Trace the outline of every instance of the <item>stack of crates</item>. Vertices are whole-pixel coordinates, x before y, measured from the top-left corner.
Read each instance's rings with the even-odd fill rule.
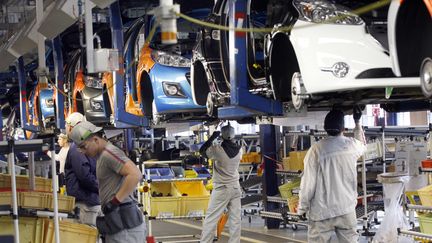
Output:
[[[432,234],[432,213],[418,213],[418,218],[421,232],[427,234]],[[418,190],[418,194],[420,198],[420,200],[423,206],[432,206],[432,185],[430,185],[425,187]]]
[[[295,213],[298,206],[299,200],[299,196],[292,193],[292,190],[297,188],[300,187],[300,179],[296,179],[288,182],[278,187],[281,195],[281,198],[286,199],[288,203],[288,207],[290,211],[290,212]]]
[[[304,159],[307,152],[308,151],[291,151],[293,152],[289,152],[289,157],[287,157],[283,158],[283,162],[284,170],[289,171],[303,171],[304,169]]]
[[[181,216],[204,216],[208,207],[208,203],[210,198],[210,194],[205,187],[202,181],[193,181],[191,182],[186,181],[182,182],[175,182],[175,186],[179,192],[181,196]]]
[[[40,177],[35,177],[35,191],[46,192],[51,192],[52,190],[52,181],[53,180]],[[21,190],[30,190],[29,181],[29,177],[24,175],[17,175],[16,178],[16,187],[18,191]],[[5,190],[10,190],[11,188],[11,176],[8,174],[0,174],[0,189]]]
[[[154,182],[150,184],[150,191],[146,194],[149,198],[150,202],[147,206],[146,211],[153,217],[164,217],[181,216],[180,203],[180,199],[181,199],[180,195],[173,182]]]
[[[54,210],[53,205],[53,197],[52,193],[48,193],[31,191],[24,192],[17,192],[17,202],[19,207],[30,209],[37,209],[42,210],[47,209],[52,211]],[[58,210],[61,212],[72,212],[75,207],[75,197],[58,194]],[[12,206],[12,192],[6,191],[8,192],[0,192],[0,206]]]

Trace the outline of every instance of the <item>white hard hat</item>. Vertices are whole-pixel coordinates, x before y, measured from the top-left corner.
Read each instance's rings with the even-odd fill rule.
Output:
[[[72,139],[77,146],[79,146],[87,139],[92,135],[102,130],[102,128],[100,127],[95,126],[93,123],[85,121],[81,121],[83,122],[78,123],[72,130],[70,138]]]
[[[225,126],[221,128],[221,135],[224,140],[231,140],[233,139],[235,135],[235,131],[233,127],[228,124],[228,125]]]
[[[80,113],[79,112],[76,112],[69,114],[65,121],[67,125],[69,125],[73,127],[75,126],[79,123],[86,120],[85,119],[84,116]]]

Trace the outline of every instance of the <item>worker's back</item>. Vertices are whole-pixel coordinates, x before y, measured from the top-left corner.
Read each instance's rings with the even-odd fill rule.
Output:
[[[239,150],[238,154],[231,158],[229,157],[220,144],[215,144],[208,148],[207,153],[208,157],[213,160],[214,165],[213,168],[213,181],[214,185],[225,185],[237,183],[239,182],[239,174],[238,170],[240,161],[243,151]]]
[[[310,168],[315,169],[317,173],[315,193],[310,202],[310,219],[317,221],[342,215],[353,212],[357,203],[357,160],[362,154],[365,146],[359,141],[355,139],[342,136],[331,136],[323,140],[312,146],[305,158],[305,163],[309,163]]]

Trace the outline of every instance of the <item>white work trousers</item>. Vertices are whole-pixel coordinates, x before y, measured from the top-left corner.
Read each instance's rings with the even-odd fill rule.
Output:
[[[80,210],[80,214],[78,222],[83,224],[87,224],[92,226],[96,226],[96,218],[101,215],[101,207],[100,205],[92,206],[87,206],[86,204],[79,202],[75,204]]]
[[[356,216],[355,212],[348,214],[324,220],[320,221],[313,221],[309,220],[308,235],[308,242],[321,243],[326,243],[331,242],[331,238],[334,232],[337,238],[337,242],[342,243],[352,243],[358,241],[358,235],[356,230],[357,222]]]
[[[226,185],[218,186],[212,191],[208,208],[205,219],[203,225],[203,229],[200,241],[202,243],[208,243],[213,242],[216,230],[217,224],[221,216],[226,208],[228,209],[228,220],[230,237],[228,243],[239,243],[241,234],[241,190],[239,184],[235,185]]]

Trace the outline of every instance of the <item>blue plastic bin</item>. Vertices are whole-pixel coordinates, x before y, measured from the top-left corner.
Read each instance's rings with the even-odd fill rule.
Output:
[[[206,168],[202,167],[193,167],[193,169],[196,173],[197,171],[198,177],[203,177],[207,178],[211,177],[211,174],[210,173]]]
[[[149,179],[170,179],[174,178],[174,174],[172,170],[169,168],[151,168],[145,171],[150,172],[146,174],[148,180]]]

